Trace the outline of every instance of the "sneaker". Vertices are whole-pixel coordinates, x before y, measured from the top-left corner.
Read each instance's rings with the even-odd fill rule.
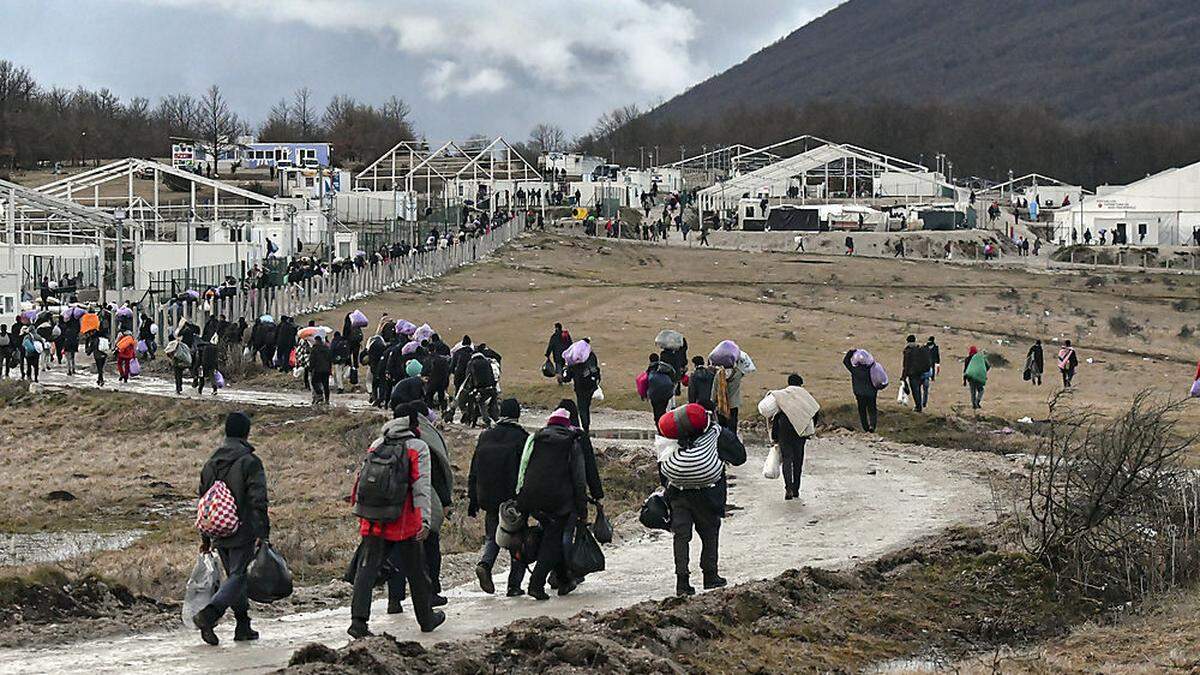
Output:
[[[703,584],[704,589],[712,589],[725,587],[728,583],[726,579],[716,574],[711,574],[705,573]]]
[[[430,624],[426,626],[421,626],[421,631],[426,633],[434,631],[438,627],[445,622],[446,616],[444,612],[438,611],[433,611]]]
[[[480,589],[486,593],[491,594],[495,594],[495,588],[491,573],[491,569],[482,562],[476,565],[475,570]]]
[[[431,601],[430,603],[431,607],[439,607],[444,606],[448,604],[448,599],[440,594],[433,594],[431,597]]]
[[[560,596],[565,596],[574,591],[578,587],[578,583],[573,579],[568,579],[565,581],[560,581],[557,593]]]
[[[366,621],[353,620],[347,632],[353,639],[360,639],[373,636],[373,634],[370,630]]]

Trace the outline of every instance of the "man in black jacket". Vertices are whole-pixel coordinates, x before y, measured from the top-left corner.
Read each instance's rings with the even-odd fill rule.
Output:
[[[577,522],[587,519],[587,493],[583,453],[579,440],[582,432],[570,424],[570,413],[560,407],[551,414],[547,426],[536,433],[528,460],[522,460],[526,466],[522,482],[517,485],[517,500],[519,509],[537,519],[543,529],[543,533],[537,556],[537,563],[530,578],[527,594],[538,600],[549,600],[544,588],[550,571],[555,571],[559,580],[558,595],[563,596],[574,590],[577,584],[566,566],[566,552],[569,548]]]
[[[586,432],[590,430],[590,408],[594,394],[600,386],[601,378],[601,372],[597,356],[594,350],[584,362],[567,366],[565,380],[572,381],[582,429]],[[590,338],[583,339],[590,344]]]
[[[328,405],[330,401],[330,378],[333,367],[333,355],[330,347],[326,345],[322,337],[318,335],[314,339],[313,344],[309,351],[308,364],[314,405]]]
[[[860,420],[863,430],[867,432],[875,432],[877,425],[877,398],[878,392],[871,378],[871,365],[857,365],[851,362],[856,349],[851,349],[844,355],[843,364],[850,373],[852,381],[852,390],[856,398]]]
[[[924,409],[923,383],[932,367],[929,353],[924,345],[917,345],[915,335],[908,335],[906,339],[906,345],[903,351],[903,370],[902,375],[914,403],[916,413]]]
[[[234,641],[256,640],[259,636],[251,627],[246,583],[246,572],[258,546],[267,543],[270,529],[266,475],[262,463],[247,440],[251,425],[251,419],[242,411],[228,414],[225,424],[225,440],[202,467],[198,495],[203,496],[219,480],[224,482],[235,501],[239,526],[232,535],[214,540],[202,535],[201,552],[207,552],[214,546],[228,576],[210,602],[194,616],[193,623],[200,630],[202,639],[210,645],[217,645],[219,641],[213,629],[226,610],[232,607],[236,621]]]
[[[291,353],[296,346],[296,338],[298,330],[292,318],[284,315],[276,331],[275,357],[281,372],[290,372],[292,368],[289,362]]]
[[[688,386],[688,402],[701,404],[707,408],[713,406],[712,395],[716,374],[713,368],[705,366],[703,356],[696,356],[692,358],[694,368],[690,376]]]
[[[553,332],[548,341],[545,357],[552,361],[555,366],[556,378],[561,385],[565,367],[565,363],[563,353],[570,345],[570,338],[569,333],[565,331],[561,323],[555,323]]]
[[[496,530],[499,524],[499,506],[514,497],[521,457],[529,434],[519,425],[520,406],[518,400],[509,398],[500,403],[500,419],[495,426],[481,433],[471,462],[468,483],[468,516],[475,517],[481,508],[484,512],[485,544],[481,558],[475,569],[481,590],[490,594],[495,592],[492,570],[500,549],[495,540]],[[511,553],[506,596],[511,597],[525,594],[521,588],[526,566]]]
[[[370,402],[378,407],[382,407],[386,402],[388,394],[387,389],[386,366],[385,356],[388,345],[386,338],[381,334],[377,334],[368,341],[364,354],[365,359],[360,359],[370,366],[371,386]]]

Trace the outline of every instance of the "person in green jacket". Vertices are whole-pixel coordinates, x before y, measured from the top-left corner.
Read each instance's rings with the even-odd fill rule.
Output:
[[[969,386],[972,409],[980,410],[987,379],[987,373],[990,368],[985,352],[980,352],[976,346],[971,346],[967,357],[964,361],[963,382],[965,386]]]

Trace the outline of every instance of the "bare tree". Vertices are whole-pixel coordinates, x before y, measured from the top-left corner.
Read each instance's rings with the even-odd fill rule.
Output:
[[[290,110],[290,117],[291,123],[299,137],[295,140],[311,141],[320,135],[317,112],[312,102],[311,92],[308,87],[302,87],[295,92]]]
[[[297,140],[298,128],[293,117],[293,107],[285,100],[281,100],[271,108],[266,120],[260,129],[259,134],[260,139],[266,141],[282,141]]]
[[[566,135],[562,128],[556,125],[545,123],[539,123],[531,129],[528,145],[535,153],[555,152],[566,148]]]
[[[155,110],[154,116],[160,124],[164,126],[169,135],[186,137],[196,135],[199,109],[197,102],[190,94],[173,94],[161,98]]]
[[[206,150],[212,158],[214,175],[216,173],[218,161],[222,151],[236,146],[236,138],[243,127],[236,113],[231,111],[218,86],[214,84],[206,91],[199,104],[199,131]]]

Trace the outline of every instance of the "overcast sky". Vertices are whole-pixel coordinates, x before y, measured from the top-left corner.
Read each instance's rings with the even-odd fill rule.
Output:
[[[210,84],[219,84],[233,106],[256,126],[274,103],[303,85],[311,88],[322,107],[334,93],[377,104],[395,94],[410,103],[418,132],[434,140],[480,133],[524,140],[533,124],[544,121],[560,124],[572,137],[588,129],[601,112],[626,103],[653,105],[732,65],[840,3],[833,0],[495,0],[0,0],[0,56],[30,69],[42,85],[107,87],[123,98],[145,96],[156,102],[161,95],[180,92],[199,93]]]

